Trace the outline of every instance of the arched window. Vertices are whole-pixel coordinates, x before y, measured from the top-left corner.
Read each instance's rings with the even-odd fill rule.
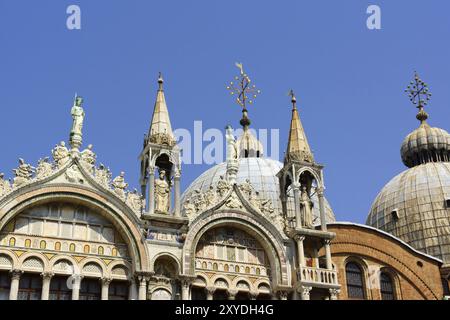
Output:
[[[25,247],[30,248],[31,246],[31,240],[30,239],[26,239],[25,242]]]
[[[104,255],[104,248],[101,246],[99,246],[98,249],[98,254],[100,255]]]
[[[0,300],[7,300],[9,299],[10,285],[11,281],[8,271],[0,270]]]
[[[69,251],[74,252],[75,250],[75,244],[71,243],[69,247]]]
[[[41,242],[40,240],[40,249],[46,249],[46,241],[42,240]]]
[[[54,276],[51,280],[50,284],[49,299],[50,300],[71,300],[72,296],[72,290],[68,287],[68,283],[70,283],[69,277],[65,276]]]
[[[29,274],[25,273],[25,274],[21,276],[19,283],[18,300],[41,300],[42,282],[42,277],[38,274]]]
[[[16,243],[16,239],[13,237],[11,237],[9,241],[9,245],[12,247],[14,247]]]
[[[381,299],[384,300],[395,300],[394,291],[394,286],[393,284],[392,277],[388,274],[384,272],[383,271],[380,275],[380,283]]]
[[[61,249],[61,243],[60,242],[56,242],[55,245],[55,249],[56,251],[60,251]]]
[[[358,264],[353,262],[349,262],[346,266],[346,278],[348,297],[355,299],[364,299],[365,297],[364,290],[363,273],[361,268]]]
[[[450,279],[442,278],[443,292],[445,296],[449,296],[450,294],[450,290],[449,281]]]

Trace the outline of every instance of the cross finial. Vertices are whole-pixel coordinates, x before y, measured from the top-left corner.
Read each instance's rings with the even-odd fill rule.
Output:
[[[245,111],[246,109],[247,102],[252,105],[253,101],[249,98],[256,98],[258,93],[259,95],[261,90],[256,89],[256,85],[250,85],[251,81],[248,75],[244,72],[242,63],[237,63],[236,61],[235,65],[240,69],[240,75],[234,77],[237,82],[238,86],[236,86],[234,82],[230,82],[230,85],[226,87],[230,91],[231,95],[237,95],[236,101]]]
[[[418,114],[417,114],[416,118],[423,123],[428,118],[428,114],[424,111],[424,107],[428,104],[428,102],[431,98],[432,94],[429,91],[428,85],[420,78],[417,72],[415,71],[414,80],[410,82],[405,91],[407,93],[410,100],[419,110]]]

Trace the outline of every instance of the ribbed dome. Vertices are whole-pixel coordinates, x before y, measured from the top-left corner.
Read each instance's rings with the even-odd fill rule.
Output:
[[[262,143],[252,134],[250,129],[246,128],[243,132],[241,136],[237,140],[237,145],[239,150],[239,154],[241,158],[254,157],[262,157],[264,152]]]
[[[443,259],[445,263],[450,263],[450,163],[438,162],[436,163],[428,163],[416,166],[405,171],[396,176],[384,187],[375,200],[368,216],[366,224],[386,231],[400,238],[415,248],[433,256]]]
[[[281,162],[272,159],[251,157],[249,158],[243,158],[239,159],[239,169],[236,180],[237,184],[242,183],[248,178],[255,190],[259,192],[260,197],[271,200],[276,211],[282,213],[282,204],[280,198],[280,191],[279,182],[276,175],[283,166]],[[182,196],[182,202],[187,199],[197,190],[204,192],[208,190],[210,186],[214,186],[219,180],[221,175],[225,176],[226,172],[226,163],[224,162],[209,169],[202,174],[187,188]],[[313,206],[314,224],[319,226],[320,222],[319,202],[317,194],[312,196]],[[328,202],[325,200],[326,222],[331,222],[335,221],[334,214]],[[294,215],[294,204],[293,195],[289,195],[287,207],[291,214]]]
[[[403,163],[410,168],[422,164],[430,162],[446,162],[450,161],[450,135],[444,130],[439,128],[431,127],[424,121],[420,126],[406,137],[402,144],[401,151],[401,155]]]

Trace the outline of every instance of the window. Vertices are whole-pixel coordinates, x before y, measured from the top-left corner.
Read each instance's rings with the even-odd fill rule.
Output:
[[[21,276],[19,283],[18,300],[40,300],[41,298],[42,284],[42,280],[39,274],[28,274],[26,273]]]
[[[382,272],[380,275],[380,283],[381,299],[384,300],[395,300],[394,292],[394,288],[392,279],[390,275],[386,273]]]
[[[110,300],[128,300],[129,288],[129,284],[125,281],[115,281],[117,280],[110,282],[108,293],[109,297],[107,298]]]
[[[9,298],[10,286],[11,280],[9,276],[8,271],[0,271],[0,300],[8,300]]]
[[[69,289],[67,285],[67,281],[69,281],[69,277],[56,276],[51,279],[49,296],[49,300],[71,300],[72,298],[72,293],[71,289]]]
[[[92,279],[86,278],[81,281],[79,300],[100,300],[101,298],[101,291],[100,280],[98,279]]]
[[[446,208],[450,208],[450,198],[449,198],[445,200]]]
[[[391,211],[392,221],[396,222],[397,221],[399,220],[399,210],[397,209],[395,209]]]
[[[363,276],[362,269],[357,263],[351,262],[346,265],[346,277],[348,296],[349,298],[358,299],[364,299],[365,297],[364,291]]]
[[[444,295],[445,296],[449,296],[450,294],[449,280],[444,278],[442,278],[443,291]]]

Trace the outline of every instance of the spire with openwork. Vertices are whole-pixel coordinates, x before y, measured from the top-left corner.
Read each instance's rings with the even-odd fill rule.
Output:
[[[314,162],[314,158],[307,140],[306,135],[301,122],[298,112],[296,104],[296,97],[291,89],[290,95],[293,108],[292,109],[292,116],[289,135],[287,151],[286,152],[285,161],[297,161]]]

